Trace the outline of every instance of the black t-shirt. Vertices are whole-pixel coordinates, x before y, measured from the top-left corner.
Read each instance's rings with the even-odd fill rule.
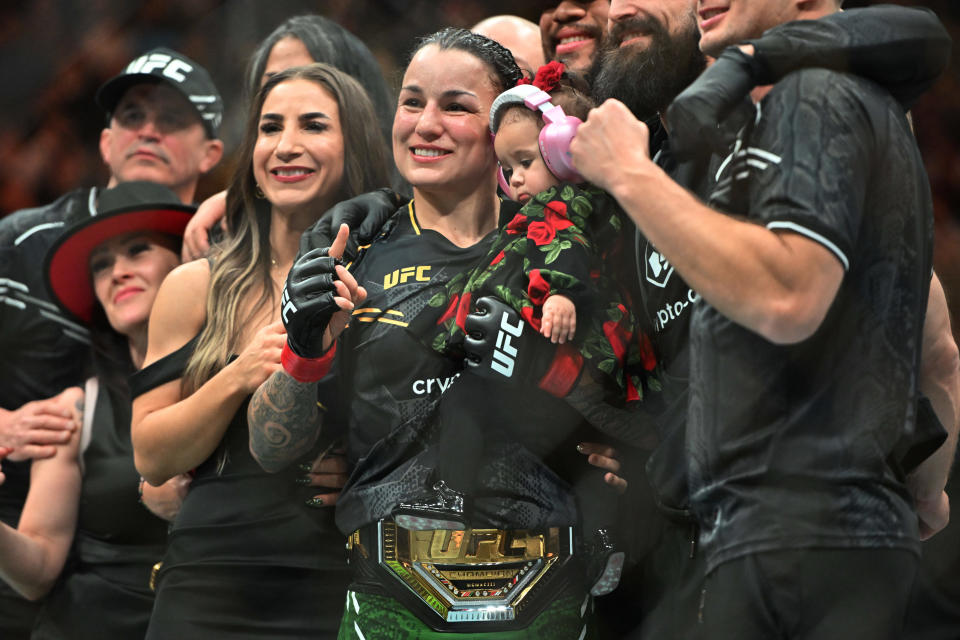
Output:
[[[918,366],[932,258],[932,222],[930,193],[922,162],[903,112],[887,93],[865,80],[817,69],[788,75],[759,105],[754,127],[748,127],[722,166],[709,204],[773,230],[800,234],[830,250],[844,269],[843,282],[821,326],[811,337],[796,344],[776,345],[724,317],[702,299],[691,314],[691,395],[687,436],[691,503],[702,525],[709,569],[744,554],[795,547],[890,547],[919,551],[917,520],[904,485],[890,459],[897,440],[914,428]]]
[[[658,363],[656,375],[661,382],[666,409],[657,421],[660,442],[646,461],[646,474],[658,504],[668,515],[687,517],[688,499],[685,460],[685,436],[689,379],[689,325],[691,308],[699,296],[680,276],[669,262],[639,230],[634,227],[633,258],[633,273],[626,279],[634,289],[634,299],[639,303],[638,314],[651,336]],[[714,184],[709,155],[678,164],[671,151],[668,137],[661,125],[653,128],[654,161],[676,181],[705,200]]]
[[[96,189],[79,189],[68,193],[46,206],[18,211],[0,219],[0,363],[0,408],[14,410],[26,403],[54,396],[67,387],[81,384],[88,373],[90,340],[86,328],[65,316],[49,297],[44,279],[43,266],[46,253],[65,227],[95,214]],[[5,461],[2,469],[8,480],[0,487],[0,520],[15,527],[24,503],[29,482],[30,461],[16,462]]]

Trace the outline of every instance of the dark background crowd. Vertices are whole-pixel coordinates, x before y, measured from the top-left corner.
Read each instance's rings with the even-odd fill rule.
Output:
[[[509,12],[537,22],[543,2],[492,0],[288,0],[270,3],[250,0],[39,0],[28,3],[3,3],[0,13],[0,113],[0,216],[24,207],[47,203],[74,187],[105,184],[107,176],[97,149],[102,112],[92,99],[97,88],[139,53],[156,46],[169,46],[190,56],[209,69],[224,98],[227,116],[220,134],[226,145],[226,160],[202,179],[197,193],[200,200],[222,188],[233,167],[229,160],[240,136],[243,76],[248,56],[258,42],[286,17],[313,11],[337,21],[365,41],[379,60],[388,81],[394,86],[414,38],[446,25],[467,27],[488,16]],[[960,294],[960,46],[954,46],[952,67],[913,109],[915,128],[932,187],[936,219],[935,265],[951,303],[955,336],[960,337],[960,305],[953,300]],[[950,31],[955,43],[960,42],[960,5],[950,0],[898,2],[929,7],[937,13]],[[859,0],[847,0],[847,8],[877,3]]]

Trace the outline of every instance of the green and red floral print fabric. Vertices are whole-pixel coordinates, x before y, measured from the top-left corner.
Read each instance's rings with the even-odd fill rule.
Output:
[[[534,196],[498,233],[487,256],[478,267],[453,276],[444,289],[434,295],[411,328],[436,350],[445,353],[458,351],[464,334],[464,320],[472,308],[472,302],[485,295],[498,297],[512,307],[538,332],[541,326],[542,305],[550,295],[562,294],[572,299],[577,309],[577,333],[574,341],[592,374],[600,379],[621,402],[641,401],[645,388],[659,390],[659,384],[653,376],[656,363],[649,337],[639,327],[628,295],[616,283],[613,265],[623,256],[625,216],[609,195],[595,187],[561,183]]]

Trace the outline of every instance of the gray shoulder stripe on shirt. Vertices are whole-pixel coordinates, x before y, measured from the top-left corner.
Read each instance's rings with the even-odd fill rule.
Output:
[[[837,256],[837,257],[843,265],[845,271],[850,269],[849,261],[846,255],[837,245],[822,235],[807,228],[793,222],[785,221],[773,221],[766,225],[769,230],[785,230],[794,232],[807,237],[821,244]]]

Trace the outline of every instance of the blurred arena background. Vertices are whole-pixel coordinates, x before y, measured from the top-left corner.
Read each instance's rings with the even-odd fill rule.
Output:
[[[160,44],[182,51],[208,68],[225,99],[227,114],[222,132],[227,148],[226,161],[200,184],[200,199],[223,187],[233,166],[229,160],[236,145],[243,114],[241,90],[246,60],[256,44],[286,17],[314,11],[335,20],[363,39],[378,57],[389,83],[398,84],[397,74],[414,39],[446,25],[467,27],[492,14],[513,13],[537,22],[540,7],[551,2],[531,0],[255,0],[32,0],[0,3],[0,189],[0,214],[51,201],[73,187],[103,184],[107,177],[96,148],[103,117],[92,99],[97,87],[137,54]],[[955,334],[960,336],[960,119],[960,1],[934,0],[926,2],[899,2],[931,7],[950,29],[955,43],[952,67],[913,109],[916,131],[934,193],[937,223],[936,266],[952,304]],[[847,0],[846,8],[874,4],[863,0]]]

